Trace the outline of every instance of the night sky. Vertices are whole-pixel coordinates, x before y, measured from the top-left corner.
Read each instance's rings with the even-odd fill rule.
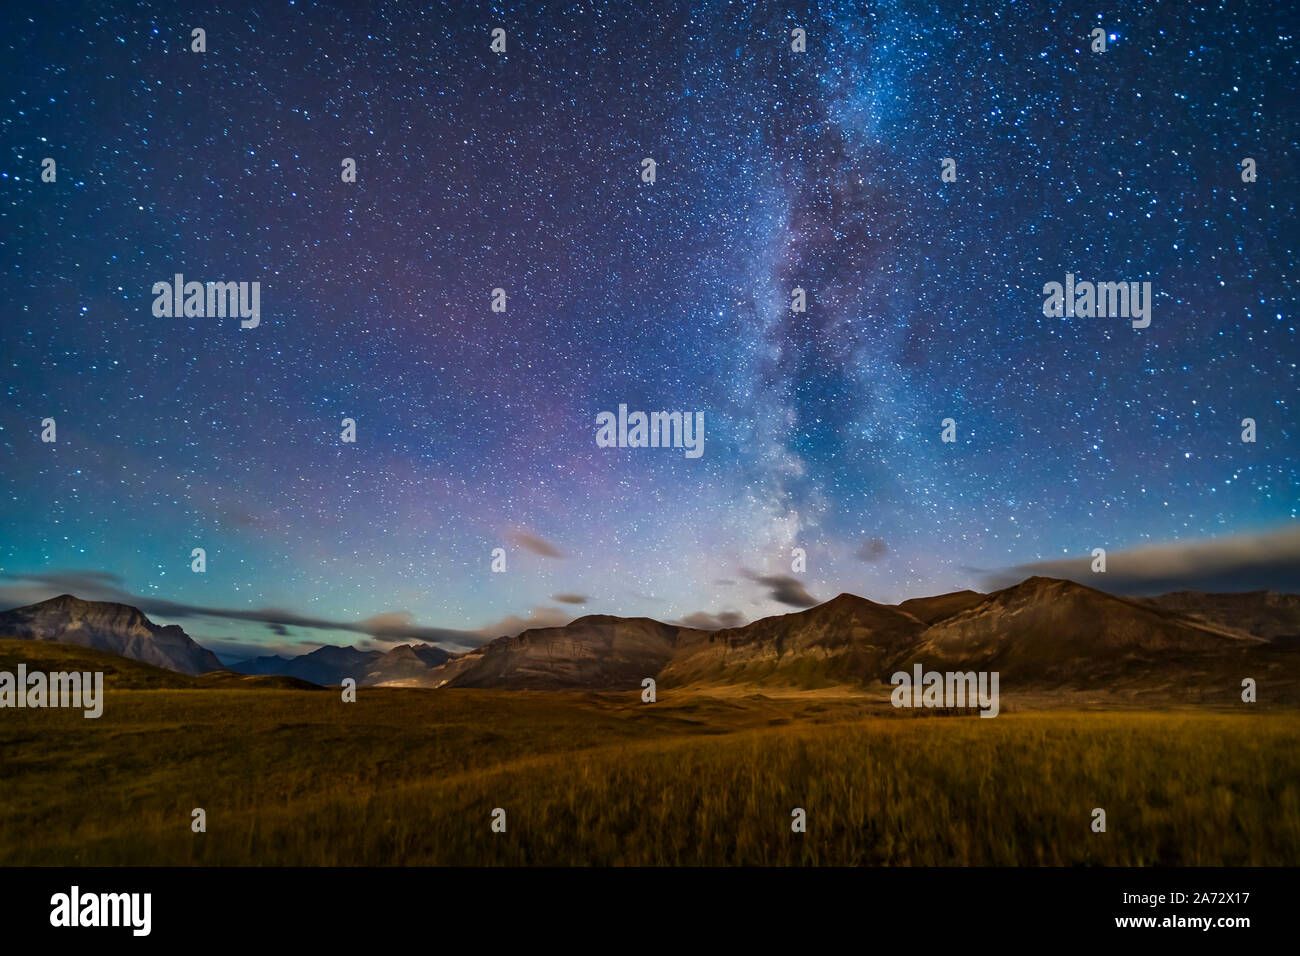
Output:
[[[1290,532],[1300,498],[1296,464],[1297,18],[1289,3],[754,4],[405,4],[227,3],[179,14],[175,4],[7,5],[0,145],[0,242],[4,300],[0,337],[0,596],[7,607],[65,592],[130,601],[222,652],[419,635],[466,645],[522,626],[600,612],[717,624],[785,612],[846,590],[884,602],[965,587],[1104,547],[1115,557],[1194,542],[1203,554]],[[237,318],[154,317],[152,286],[178,273],[190,281],[260,281],[261,326],[244,329]],[[1153,283],[1151,327],[1118,318],[1045,318],[1042,288],[1072,273],[1081,280]],[[597,448],[595,417],[618,409],[704,412],[705,450]],[[192,27],[206,29],[207,53],[190,52]],[[190,571],[192,548],[207,549],[207,572]],[[791,573],[793,548],[807,550],[807,573]],[[1242,182],[1242,158],[1257,160],[1258,181]],[[357,160],[357,182],[341,182],[343,158]],[[807,312],[790,310],[794,287],[807,290]],[[807,30],[807,52],[791,51],[792,29]],[[40,441],[44,418],[57,420],[57,442]],[[492,28],[506,30],[506,53],[490,50]],[[1108,32],[1106,53],[1089,49],[1094,28]],[[344,417],[356,420],[357,442],[340,441]],[[506,573],[489,570],[495,547],[506,549]],[[941,182],[942,159],[956,159],[956,182]],[[57,181],[41,182],[43,158],[57,161]],[[1245,417],[1257,421],[1258,441],[1241,442]],[[506,312],[490,309],[495,287],[507,290]],[[658,163],[654,184],[640,179],[645,157]],[[940,441],[946,417],[955,419],[957,442]]]

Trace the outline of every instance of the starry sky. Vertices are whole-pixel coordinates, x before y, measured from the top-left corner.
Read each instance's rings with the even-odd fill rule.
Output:
[[[0,334],[0,596],[9,606],[61,594],[129,600],[223,654],[422,637],[461,647],[526,626],[603,612],[718,625],[786,612],[847,590],[885,603],[970,586],[1107,549],[1122,566],[1124,555],[1238,554],[1266,541],[1282,585],[1295,579],[1296,464],[1297,27],[1288,3],[969,3],[423,4],[225,3],[188,14],[172,3],[103,2],[69,12],[50,5],[9,5],[3,15],[6,71],[0,127],[0,248],[5,302]],[[1070,272],[1082,280],[1152,282],[1152,325],[1137,331],[1123,318],[1045,318],[1043,286]],[[261,282],[261,326],[244,330],[236,318],[154,317],[152,286],[181,272],[188,280]],[[618,409],[702,411],[706,450],[597,448],[595,415]],[[190,571],[192,548],[206,548],[207,572]],[[206,30],[206,53],[190,52],[192,27]],[[1258,181],[1242,183],[1242,158],[1257,160]],[[807,312],[791,311],[792,288],[806,289]],[[1257,421],[1257,442],[1240,441],[1244,417]],[[40,441],[44,418],[57,420],[57,442]],[[341,181],[343,158],[356,159],[357,182]],[[57,181],[41,182],[43,158],[57,161]],[[492,549],[506,550],[506,572],[491,572]],[[506,30],[506,52],[490,50],[493,28]],[[356,420],[356,443],[339,440],[346,417]],[[942,159],[956,160],[956,182],[941,181]],[[1107,32],[1106,53],[1089,49],[1096,27]],[[806,30],[807,52],[791,50],[793,29]],[[640,179],[644,158],[657,162],[655,183]]]

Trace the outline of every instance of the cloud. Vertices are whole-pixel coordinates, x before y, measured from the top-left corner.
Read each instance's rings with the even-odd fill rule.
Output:
[[[584,595],[569,593],[552,594],[551,599],[562,603],[581,605],[585,604],[590,600],[588,596]]]
[[[746,623],[746,618],[740,612],[732,611],[724,611],[715,614],[708,612],[696,612],[686,616],[676,623],[687,627],[704,630],[713,630],[740,626]]]
[[[476,634],[480,639],[478,643],[503,636],[516,636],[526,630],[535,628],[564,626],[574,620],[573,614],[556,607],[540,606],[532,609],[528,617],[524,618],[514,615],[510,615],[498,622],[481,628]]]
[[[770,589],[768,596],[772,600],[794,607],[812,607],[821,602],[809,593],[801,582],[795,578],[787,575],[758,575],[748,571],[742,571],[748,579],[762,584]]]
[[[412,639],[427,641],[432,639],[426,635],[448,633],[442,629],[426,628],[415,624],[413,615],[408,611],[402,610],[382,613],[357,622],[356,629],[378,641],[392,643],[404,643]]]
[[[512,540],[515,545],[542,556],[553,558],[562,559],[566,556],[549,542],[539,537],[522,531],[517,530],[512,533]]]
[[[1170,542],[1125,550],[1107,551],[1105,573],[1092,573],[1092,555],[1047,561],[982,572],[990,589],[1009,586],[1033,575],[1063,578],[1116,594],[1149,595],[1181,590],[1224,592],[1256,590],[1300,591],[1300,524],[1292,524],[1279,529],[1183,542]]]
[[[881,559],[889,552],[886,542],[877,536],[864,541],[855,553],[855,557],[862,561],[870,563]]]
[[[115,595],[102,600],[117,600],[117,596],[126,594],[121,588],[123,583],[121,577],[114,573],[90,570],[62,569],[45,572],[18,575],[11,572],[0,572],[0,578],[16,582],[2,587],[6,600],[13,600],[7,596],[9,592],[19,595],[31,594],[38,595],[27,603],[45,599],[51,590],[61,593],[72,593],[78,596],[89,593]]]

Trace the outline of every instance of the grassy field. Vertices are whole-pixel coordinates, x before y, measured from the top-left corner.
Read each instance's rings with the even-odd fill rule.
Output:
[[[109,693],[103,718],[89,721],[72,711],[0,710],[0,864],[447,864],[1064,865],[1300,864],[1300,715],[1293,712],[1010,712],[995,719],[903,717],[867,699],[816,695],[712,697],[669,694],[649,706],[635,695],[362,689],[357,704],[343,704],[337,692],[227,686],[124,690],[125,679]],[[789,815],[795,806],[807,810],[808,832],[792,834]],[[207,833],[190,832],[191,809],[207,810]],[[1090,831],[1092,808],[1106,809],[1108,833]],[[491,812],[506,809],[507,832],[491,832]]]

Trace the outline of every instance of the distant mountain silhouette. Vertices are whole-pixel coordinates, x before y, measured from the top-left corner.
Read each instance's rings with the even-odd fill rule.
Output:
[[[134,660],[186,674],[200,674],[224,669],[216,656],[196,643],[177,625],[159,626],[150,621],[139,609],[118,603],[86,601],[64,594],[46,601],[0,613],[0,638],[15,638],[40,641],[51,641],[109,652]]]
[[[446,651],[431,645],[420,645],[404,644],[393,648],[373,661],[369,669],[359,684],[366,686],[427,686],[428,677],[432,669],[447,661],[452,656]]]
[[[427,676],[431,669],[444,662],[452,655],[435,646],[403,644],[388,651],[362,651],[353,647],[323,646],[309,653],[295,657],[267,656],[254,658],[232,664],[230,669],[238,673],[264,675],[279,675],[293,677],[323,686],[339,686],[346,677],[355,680],[359,686],[389,685],[426,686],[421,679]]]
[[[230,667],[231,671],[253,675],[277,675],[293,677],[323,686],[339,686],[345,678],[351,678],[360,685],[375,661],[384,656],[381,651],[361,651],[356,648],[327,645],[297,657],[265,656],[234,663]]]

